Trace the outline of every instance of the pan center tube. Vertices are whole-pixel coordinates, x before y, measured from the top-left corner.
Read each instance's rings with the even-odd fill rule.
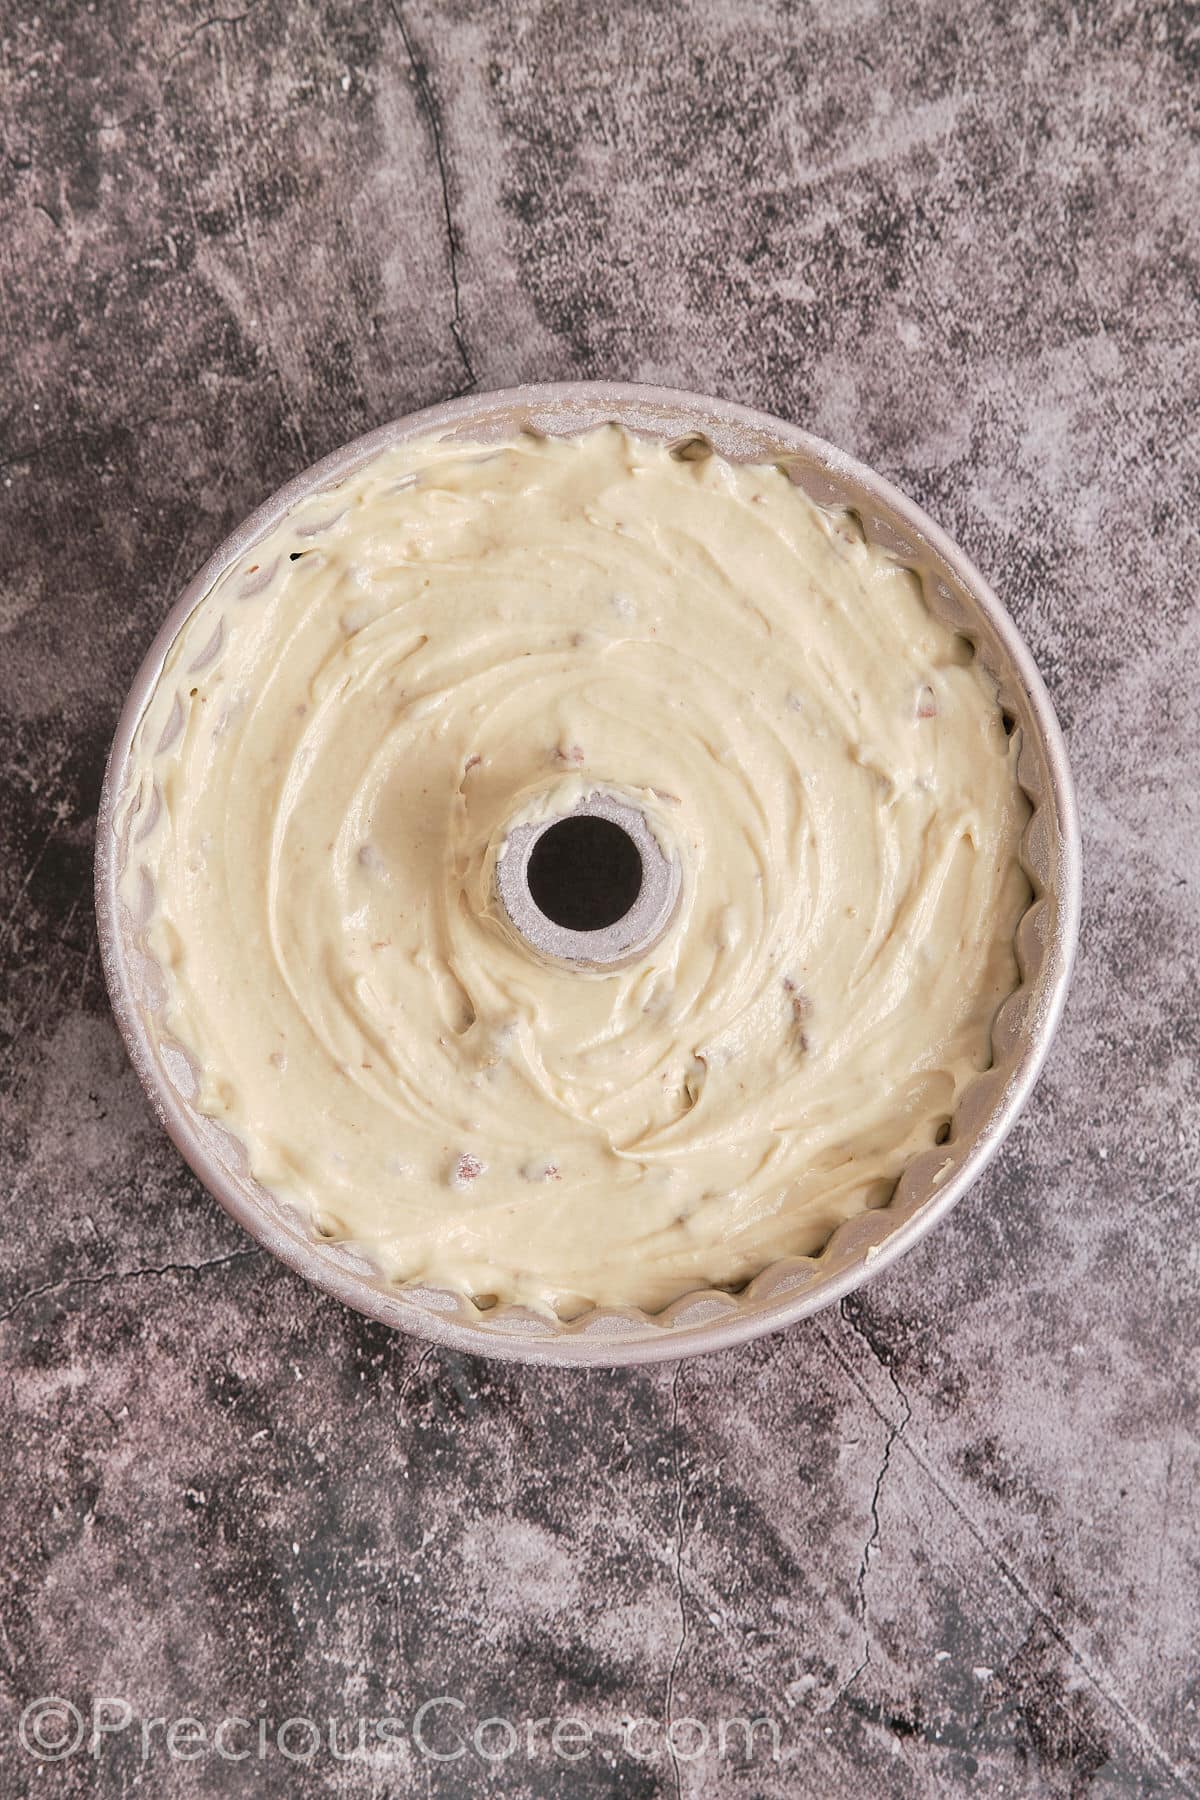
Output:
[[[598,790],[584,796],[569,812],[511,826],[495,866],[495,886],[500,905],[514,931],[539,955],[564,964],[593,969],[622,966],[648,951],[662,936],[678,907],[681,881],[680,860],[665,850],[643,811],[633,801],[610,791]]]

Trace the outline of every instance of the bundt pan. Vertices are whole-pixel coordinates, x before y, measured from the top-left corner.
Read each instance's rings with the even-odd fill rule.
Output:
[[[1044,685],[1008,614],[966,558],[919,509],[879,476],[793,425],[724,401],[672,390],[614,383],[568,383],[467,396],[390,423],[332,454],[284,487],[226,540],[175,603],[132,685],[111,748],[98,821],[96,891],[101,950],[113,1008],[136,1070],[166,1131],[209,1192],[259,1243],[308,1280],[363,1313],[430,1342],[473,1353],[542,1364],[595,1366],[657,1361],[727,1347],[787,1326],[836,1301],[911,1247],[955,1204],[998,1150],[1036,1082],[1064,1002],[1078,927],[1080,876],[1078,824],[1064,744]],[[380,451],[426,436],[498,441],[524,430],[555,436],[583,432],[611,420],[650,438],[673,442],[699,436],[730,461],[779,463],[817,504],[855,509],[869,538],[919,575],[932,610],[971,640],[1021,741],[1017,776],[1033,807],[1021,853],[1035,896],[1016,933],[1021,985],[1000,1009],[993,1030],[993,1066],[965,1091],[946,1142],[921,1154],[905,1169],[889,1205],[841,1224],[819,1256],[775,1262],[740,1292],[693,1291],[653,1317],[633,1308],[603,1308],[561,1324],[508,1304],[482,1310],[460,1296],[416,1286],[393,1287],[348,1245],[323,1242],[298,1212],[249,1178],[242,1147],[188,1104],[188,1070],[167,1065],[148,1026],[161,992],[117,892],[128,849],[116,832],[135,730],[183,622],[228,566],[249,552],[297,501],[335,486]]]

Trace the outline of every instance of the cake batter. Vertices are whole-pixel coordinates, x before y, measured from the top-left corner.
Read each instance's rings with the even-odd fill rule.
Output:
[[[917,577],[866,542],[854,516],[817,509],[779,469],[688,458],[610,426],[570,440],[523,437],[498,446],[429,441],[387,451],[328,493],[308,498],[215,584],[178,636],[136,737],[122,894],[166,983],[154,1030],[198,1069],[195,1105],[244,1143],[254,1178],[298,1207],[325,1239],[351,1240],[387,1275],[572,1316],[591,1302],[659,1308],[690,1289],[741,1283],[781,1256],[817,1254],[840,1221],[886,1202],[907,1162],[942,1135],[963,1090],[990,1062],[991,1020],[1019,979],[1012,938],[1032,895],[1017,852],[1028,813],[995,691],[965,640],[929,613]],[[561,815],[594,790],[632,797],[681,873],[679,904],[661,940],[623,968],[600,972],[547,961],[514,933],[495,896],[495,866],[514,821]]]

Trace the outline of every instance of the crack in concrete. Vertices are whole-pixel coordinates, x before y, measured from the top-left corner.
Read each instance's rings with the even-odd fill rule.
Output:
[[[468,381],[456,391],[455,398],[470,391],[478,381],[465,338],[458,265],[459,248],[451,201],[439,110],[429,81],[427,67],[418,57],[398,0],[388,0],[388,6],[398,28],[407,54],[421,104],[429,123],[440,186],[445,225],[453,300],[453,313],[449,326]]]
[[[397,1410],[401,1407],[409,1391],[428,1362],[435,1352],[435,1346],[430,1345],[418,1358],[403,1380],[396,1397],[396,1406]]]
[[[870,1502],[870,1529],[863,1548],[855,1585],[858,1615],[863,1634],[863,1657],[856,1669],[838,1691],[834,1703],[841,1698],[858,1679],[871,1662],[871,1652],[866,1584],[872,1557],[879,1550],[881,1531],[879,1508],[882,1492],[891,1464],[893,1449],[911,1421],[912,1409],[896,1375],[891,1356],[878,1344],[867,1326],[851,1315],[844,1297],[838,1307],[843,1320],[865,1344],[887,1374],[902,1409],[900,1419],[888,1421],[888,1431]]]
[[[828,1703],[818,1710],[823,1714],[830,1713],[848,1693],[871,1662],[869,1641],[864,1646],[864,1655],[848,1677],[837,1689]]]
[[[4,1324],[26,1305],[36,1298],[74,1287],[95,1287],[153,1276],[165,1276],[171,1274],[197,1273],[245,1259],[260,1257],[263,1253],[258,1247],[238,1250],[224,1256],[197,1263],[168,1263],[163,1265],[111,1271],[99,1275],[69,1277],[28,1290],[15,1301],[0,1317],[0,1325]]]
[[[162,115],[158,109],[148,110],[137,109],[121,118],[106,122],[102,121],[97,124],[96,129],[98,135],[124,129],[138,121],[144,120],[147,124],[156,123]]]
[[[259,3],[259,0],[251,0],[250,4],[240,13],[233,15],[213,15],[197,23],[182,39],[166,60],[168,66],[179,57],[200,33],[217,26],[224,27],[237,25],[249,17]]]
[[[1188,1792],[1187,1777],[1158,1742],[1151,1730],[1103,1677],[1073,1641],[1068,1632],[1004,1554],[990,1539],[932,1464],[926,1451],[910,1436],[902,1437],[893,1420],[870,1392],[826,1326],[821,1325],[820,1336],[861,1399],[889,1429],[891,1449],[899,1446],[1019,1597],[1042,1622],[1084,1680],[1114,1712],[1155,1763]],[[911,1421],[911,1409],[888,1358],[863,1322],[848,1315],[844,1299],[838,1307],[842,1317],[887,1373],[893,1388],[909,1412],[902,1424],[906,1425]],[[844,1686],[848,1687],[861,1671],[861,1667]]]

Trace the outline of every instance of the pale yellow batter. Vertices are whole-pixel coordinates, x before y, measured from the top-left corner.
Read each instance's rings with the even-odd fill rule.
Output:
[[[690,460],[610,427],[567,442],[524,437],[498,449],[429,442],[389,452],[332,492],[309,500],[218,582],[182,630],[138,733],[123,894],[167,980],[159,1037],[183,1046],[202,1073],[197,1105],[244,1142],[257,1180],[308,1210],[324,1236],[355,1240],[389,1275],[571,1313],[590,1301],[659,1307],[694,1287],[741,1282],[781,1255],[818,1253],[838,1221],[886,1202],[906,1162],[936,1139],[966,1085],[989,1064],[991,1019],[1018,981],[1012,936],[1031,895],[1017,847],[1028,813],[994,691],[964,640],[930,615],[915,577],[866,545],[853,519],[812,506],[779,470]],[[502,921],[492,887],[493,864],[513,819],[561,811],[593,787],[634,793],[683,872],[675,920],[651,952],[615,972],[594,974],[541,961]]]

